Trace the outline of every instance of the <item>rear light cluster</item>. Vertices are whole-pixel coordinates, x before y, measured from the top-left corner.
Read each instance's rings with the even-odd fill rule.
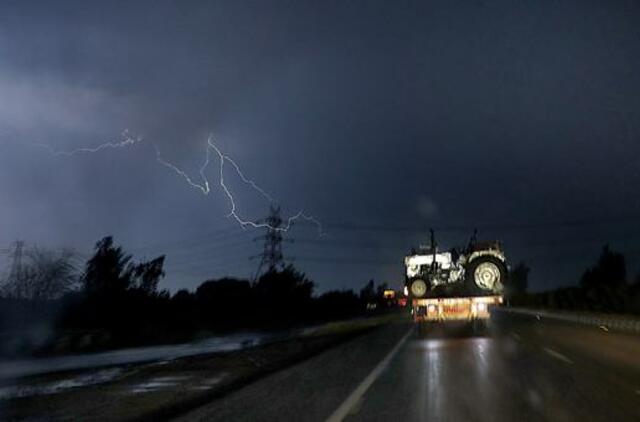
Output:
[[[481,296],[479,297],[437,298],[414,298],[412,312],[416,321],[422,320],[433,321],[462,320],[487,319],[490,317],[490,308],[495,305],[502,303],[502,297],[498,296]]]

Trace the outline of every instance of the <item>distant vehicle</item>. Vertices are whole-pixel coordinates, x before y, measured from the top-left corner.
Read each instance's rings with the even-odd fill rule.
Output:
[[[393,307],[405,307],[407,302],[407,298],[402,293],[402,291],[398,291],[391,289],[387,289],[383,291],[383,295],[382,300],[385,305],[390,308]]]
[[[468,320],[489,319],[489,307],[502,302],[502,294],[507,277],[507,269],[506,258],[501,244],[497,241],[478,242],[475,233],[466,248],[461,251],[456,249],[440,252],[436,244],[433,231],[431,231],[431,244],[427,247],[422,247],[405,257],[406,279],[406,291],[411,301],[414,320],[438,321],[455,319],[460,320]]]

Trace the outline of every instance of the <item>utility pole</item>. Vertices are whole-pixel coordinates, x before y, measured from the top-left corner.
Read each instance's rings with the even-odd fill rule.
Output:
[[[260,261],[253,280],[255,282],[266,269],[266,272],[284,268],[284,258],[282,250],[282,241],[289,241],[283,238],[281,227],[283,223],[280,213],[280,206],[271,205],[270,210],[270,215],[265,219],[259,221],[268,224],[267,233],[264,235],[256,238],[255,240],[264,240],[263,252],[259,255]]]

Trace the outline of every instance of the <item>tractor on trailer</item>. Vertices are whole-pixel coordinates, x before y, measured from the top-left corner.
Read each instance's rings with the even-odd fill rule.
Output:
[[[413,250],[405,259],[406,276],[405,291],[410,300],[414,321],[444,321],[451,320],[484,321],[490,317],[490,307],[501,304],[503,300],[502,294],[507,276],[506,258],[501,244],[496,241],[478,242],[475,233],[466,248],[461,250],[455,249],[439,252],[432,229],[430,245]]]

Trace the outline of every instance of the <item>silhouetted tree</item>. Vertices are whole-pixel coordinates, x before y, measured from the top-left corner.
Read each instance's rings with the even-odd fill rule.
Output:
[[[367,303],[374,302],[376,301],[376,297],[375,284],[373,279],[370,279],[360,291],[359,296],[362,302],[366,304]]]
[[[137,264],[132,263],[132,256],[125,253],[120,246],[114,246],[113,238],[108,235],[96,244],[94,256],[88,260],[82,281],[85,292],[91,295],[105,295],[109,296],[118,295],[130,289],[135,289],[147,295],[157,294],[157,286],[160,280],[165,274],[163,268],[165,257],[161,256],[150,261]]]
[[[5,285],[2,293],[3,297],[33,301],[54,300],[75,288],[78,278],[73,261],[73,253],[67,250],[59,252],[47,249],[35,248],[26,253],[27,262],[22,271],[21,277],[13,282]]]
[[[323,294],[316,299],[316,316],[320,319],[331,319],[352,317],[360,313],[362,309],[362,306],[359,297],[351,290],[344,290],[342,291],[330,291]]]
[[[595,266],[585,271],[580,280],[580,284],[584,293],[584,307],[591,310],[602,311],[625,311],[630,301],[629,287],[626,283],[626,267],[624,255],[611,250],[609,246],[605,244]]]
[[[615,252],[610,249],[609,245],[605,245],[595,267],[588,269],[583,275],[581,279],[581,286],[587,289],[592,289],[602,287],[610,288],[619,286],[626,283],[626,268],[625,259],[622,254]]]
[[[522,294],[526,293],[528,286],[528,277],[531,269],[523,262],[519,262],[511,271],[509,275],[508,285],[506,287],[507,293],[510,295],[515,295]]]
[[[313,282],[308,279],[305,274],[295,269],[292,265],[289,265],[281,271],[275,270],[271,270],[262,275],[254,286],[256,305],[263,310],[264,317],[269,317],[279,320],[294,320],[299,319],[307,314],[309,310],[314,286]]]
[[[125,254],[121,247],[114,246],[112,237],[108,236],[100,240],[96,245],[93,257],[88,260],[83,278],[82,278],[84,290],[90,295],[115,294],[125,291],[131,287],[131,278],[134,268],[131,262],[131,255]]]
[[[99,330],[105,332],[112,345],[121,345],[155,341],[160,338],[167,338],[168,334],[162,330],[168,322],[167,310],[171,308],[168,292],[158,292],[157,288],[159,281],[164,275],[164,255],[150,261],[136,264],[132,261],[132,256],[125,253],[121,247],[115,245],[111,236],[101,239],[96,245],[94,255],[87,261],[82,279],[83,288],[80,296],[67,298],[68,310],[62,318],[62,324],[70,328]]]
[[[165,257],[161,256],[150,261],[141,263],[135,266],[133,271],[134,287],[147,295],[154,295],[158,293],[157,288],[160,279],[166,275],[163,269]]]
[[[198,321],[198,312],[196,298],[194,294],[185,289],[181,289],[174,294],[170,302],[170,325],[173,329],[187,334],[187,338],[195,329]]]
[[[208,326],[229,327],[244,325],[249,318],[247,314],[251,314],[254,308],[252,299],[253,293],[249,281],[230,278],[224,278],[220,280],[210,280],[203,283],[199,286],[195,294],[199,316]]]

